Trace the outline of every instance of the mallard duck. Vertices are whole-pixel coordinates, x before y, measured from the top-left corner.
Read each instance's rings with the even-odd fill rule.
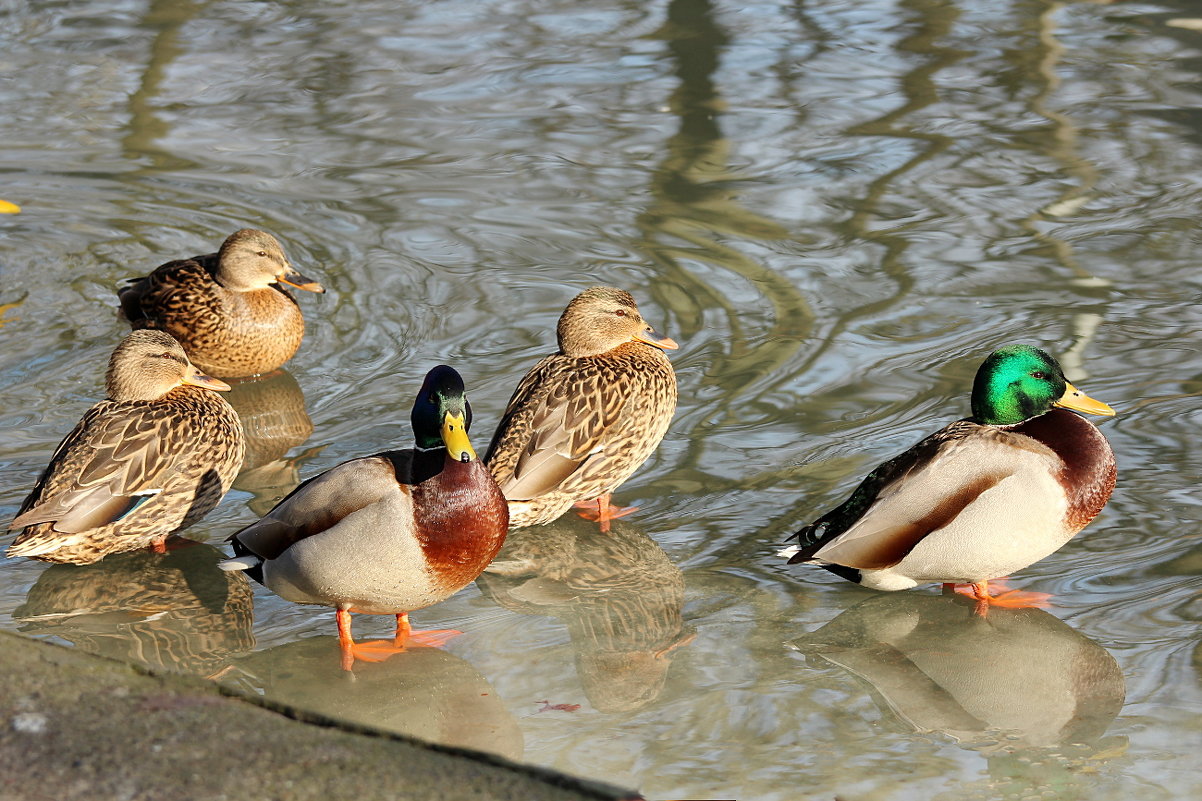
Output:
[[[903,590],[924,582],[967,583],[981,605],[999,602],[988,594],[988,582],[1035,563],[1059,549],[1098,514],[1109,498],[1116,482],[1116,463],[1109,444],[1095,426],[1069,409],[1109,417],[1115,413],[1108,405],[1088,397],[1067,382],[1058,362],[1041,349],[1027,345],[1012,345],[992,352],[977,372],[971,396],[972,416],[949,425],[872,471],[844,503],[796,533],[800,543],[781,552],[791,563],[812,563],[876,590]],[[1028,600],[1015,595],[1009,599],[1014,606]]]
[[[633,509],[610,509],[610,494],[648,458],[665,435],[675,409],[678,394],[674,372],[663,350],[679,347],[672,339],[657,337],[642,317],[632,296],[624,290],[598,286],[585,290],[570,302],[557,323],[559,351],[540,360],[518,385],[495,432],[485,460],[510,505],[510,526],[517,527],[542,524],[558,518],[576,502],[593,502],[603,531],[608,531],[608,521]]]
[[[7,550],[8,557],[25,556],[47,561],[81,564],[93,563],[108,554],[150,547],[162,553],[167,535],[192,523],[214,508],[230,487],[242,463],[246,447],[236,412],[215,390],[229,390],[228,384],[199,373],[176,340],[164,332],[147,330],[130,333],[111,355],[106,381],[107,399],[93,406],[60,445],[9,529],[26,528]]]
[[[355,658],[377,661],[402,650],[410,634],[407,613],[442,601],[472,582],[487,566],[504,542],[508,520],[506,501],[467,440],[472,416],[460,375],[450,367],[440,365],[428,373],[413,406],[411,417],[416,443],[413,449],[386,452],[345,462],[301,484],[262,519],[230,537],[236,557],[221,564],[225,570],[242,570],[288,601],[336,608],[343,669],[352,669]],[[355,644],[351,638],[350,611],[396,615],[397,631],[393,644]]]
[[[262,230],[242,229],[227,237],[217,253],[168,262],[141,279],[130,279],[118,292],[122,312],[135,329],[159,329],[177,338],[193,362],[204,371],[223,377],[255,375],[276,369],[293,356],[301,343],[305,325],[297,301],[279,283],[322,294],[324,287],[294,271],[276,238]]]

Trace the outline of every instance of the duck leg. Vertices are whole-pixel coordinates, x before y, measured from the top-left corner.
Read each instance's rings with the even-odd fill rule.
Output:
[[[341,669],[349,672],[353,667],[355,658],[354,653],[355,646],[351,632],[351,617],[348,609],[338,608],[336,614],[339,644],[341,656]]]
[[[409,623],[407,613],[397,613],[397,625],[394,643],[406,643],[426,647],[441,647],[455,637],[461,635],[461,631],[453,629],[431,630],[413,630]]]
[[[171,533],[167,533],[153,539],[147,547],[150,552],[161,555],[164,555],[172,551],[182,549],[198,544],[197,542],[180,537],[173,536]]]
[[[607,493],[592,501],[580,502],[574,505],[579,510],[578,515],[587,520],[598,522],[602,533],[608,533],[610,529],[609,521],[628,515],[638,509],[638,507],[615,507],[610,504],[611,494]]]

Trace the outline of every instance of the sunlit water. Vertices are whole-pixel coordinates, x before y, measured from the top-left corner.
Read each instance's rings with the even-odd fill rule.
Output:
[[[9,520],[59,440],[100,393],[106,357],[126,329],[115,313],[114,283],[175,257],[212,251],[225,235],[248,224],[274,232],[298,266],[331,291],[302,298],[309,334],[285,376],[240,389],[235,401],[256,432],[253,469],[189,537],[209,543],[156,560],[134,553],[82,570],[16,560],[1,566],[0,624],[121,658],[213,676],[297,705],[638,788],[652,799],[1186,798],[1202,793],[1199,622],[1202,618],[1197,439],[1201,374],[1197,211],[1202,207],[1201,34],[1184,26],[1191,3],[920,2],[391,2],[161,3],[0,4],[0,195],[25,211],[0,220],[0,513]],[[444,652],[408,654],[340,676],[329,610],[294,606],[215,571],[221,541],[301,479],[350,457],[409,442],[408,405],[426,369],[448,361],[466,376],[482,448],[516,380],[553,342],[553,322],[574,292],[598,281],[631,289],[658,330],[675,338],[682,403],[665,443],[617,498],[641,508],[602,543],[580,522],[521,532],[506,553],[531,565],[527,575],[489,579],[414,617],[418,627],[463,629]],[[772,554],[784,537],[841,499],[865,471],[966,410],[970,379],[986,351],[1011,341],[1034,341],[1061,355],[1073,381],[1120,412],[1102,425],[1119,458],[1119,487],[1103,515],[1062,551],[1016,576],[1018,586],[1056,594],[1051,611],[1001,612],[985,622],[934,589],[875,594],[808,567],[787,568]],[[388,618],[357,617],[359,636],[386,636]]]

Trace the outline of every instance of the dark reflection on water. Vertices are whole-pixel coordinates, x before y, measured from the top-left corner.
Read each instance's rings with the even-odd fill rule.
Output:
[[[866,683],[883,709],[915,732],[942,732],[977,750],[992,751],[1093,743],[1101,737],[1122,708],[1126,685],[1119,665],[1105,648],[1041,609],[991,609],[986,617],[975,615],[973,602],[963,596],[908,593],[901,597],[877,596],[852,607],[818,630],[789,644],[816,663],[838,665]]]
[[[595,709],[605,712],[629,712],[646,706],[661,693],[675,651],[691,641],[696,633],[682,621],[684,581],[679,569],[654,541],[627,520],[613,521],[610,536],[599,536],[596,525],[570,515],[551,524],[512,531],[499,555],[477,582],[485,596],[504,608],[518,613],[553,616],[566,624],[575,654],[575,665],[586,696]]]
[[[303,392],[294,377],[283,368],[269,375],[250,379],[233,379],[226,397],[238,413],[247,442],[247,453],[242,469],[232,486],[254,496],[246,503],[256,515],[262,516],[301,482],[300,470],[302,465],[319,454],[323,446],[316,446],[288,458],[289,451],[307,441],[313,431],[313,424],[306,410]]]
[[[0,4],[0,49],[12,80],[0,81],[0,195],[24,211],[0,217],[0,511],[10,519],[57,443],[101,392],[104,362],[128,327],[115,315],[115,284],[251,225],[273,232],[295,260],[328,278],[330,294],[306,310],[306,337],[286,376],[234,389],[255,453],[235,488],[188,536],[218,544],[301,480],[352,457],[408,443],[411,394],[434,363],[451,363],[465,376],[480,432],[490,430],[521,372],[550,346],[563,303],[589,283],[623,285],[682,350],[673,353],[682,399],[666,441],[621,492],[640,509],[613,543],[535,529],[514,541],[534,572],[492,578],[414,616],[417,627],[463,629],[446,653],[471,662],[521,731],[521,758],[642,788],[650,797],[794,799],[803,793],[879,800],[1020,797],[1166,800],[1199,796],[1198,539],[1199,310],[1199,32],[1170,22],[1198,16],[1194,2],[863,2],[511,0],[228,2],[105,0],[96,4]],[[926,619],[956,610],[924,590],[880,597],[816,571],[783,568],[774,544],[843,497],[867,470],[966,411],[973,372],[989,349],[1021,339],[1058,353],[1073,379],[1120,412],[1102,426],[1119,459],[1119,486],[1102,516],[1058,553],[1013,577],[1019,587],[1056,594],[1051,615],[1112,654],[1126,680],[1126,701],[1099,741],[1039,746],[951,726],[963,739],[902,724],[883,697],[923,718],[901,654],[932,626],[973,643],[987,638],[973,620],[924,622],[881,654],[878,700],[841,667],[804,669],[784,644],[816,630],[871,639],[841,616],[867,599]],[[332,671],[329,613],[286,603],[257,587],[228,589],[226,623],[217,624],[217,584],[191,598],[183,572],[129,573],[109,595],[132,599],[120,608],[69,599],[25,615],[44,586],[160,563],[135,553],[77,572],[19,560],[0,565],[0,623],[210,675],[246,649],[314,648],[297,671]],[[1031,743],[1091,735],[1063,718],[1071,673],[1057,672],[1031,692],[1049,707],[1042,723],[1020,702],[1010,721]],[[970,692],[944,662],[930,665],[944,689],[930,705],[958,720],[996,725],[997,688]],[[1069,655],[1073,640],[1046,616],[999,618],[999,643]],[[139,607],[134,585],[181,590],[164,606]],[[1111,707],[1102,694],[1082,703],[1099,728]],[[380,693],[417,693],[424,678],[407,674]],[[253,590],[255,646],[236,599]],[[624,572],[645,577],[644,592],[611,585]],[[386,636],[388,620],[366,619],[362,636]],[[590,559],[612,569],[590,589]],[[485,720],[504,714],[454,700]],[[540,699],[581,709],[538,712]]]
[[[501,698],[485,678],[465,660],[438,648],[415,647],[379,663],[358,663],[353,673],[341,670],[337,636],[307,638],[262,650],[240,660],[222,679],[281,703],[302,709],[447,745],[486,751],[519,760],[523,755],[522,732]]]
[[[219,672],[234,657],[254,648],[252,592],[245,576],[220,570],[215,564],[227,556],[211,546],[176,537],[168,540],[169,551],[165,556],[143,551],[119,554],[87,566],[51,565],[39,575],[23,603],[11,613],[21,632],[59,638],[84,650],[156,668],[208,676]]]

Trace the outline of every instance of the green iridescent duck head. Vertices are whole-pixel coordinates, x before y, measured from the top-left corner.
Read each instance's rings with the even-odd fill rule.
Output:
[[[977,371],[971,398],[972,417],[976,422],[988,425],[1013,425],[1046,413],[1054,407],[1062,407],[1081,412],[1111,417],[1116,413],[1110,406],[1087,396],[1067,381],[1058,362],[1045,351],[1030,345],[1012,345],[994,350]]]

